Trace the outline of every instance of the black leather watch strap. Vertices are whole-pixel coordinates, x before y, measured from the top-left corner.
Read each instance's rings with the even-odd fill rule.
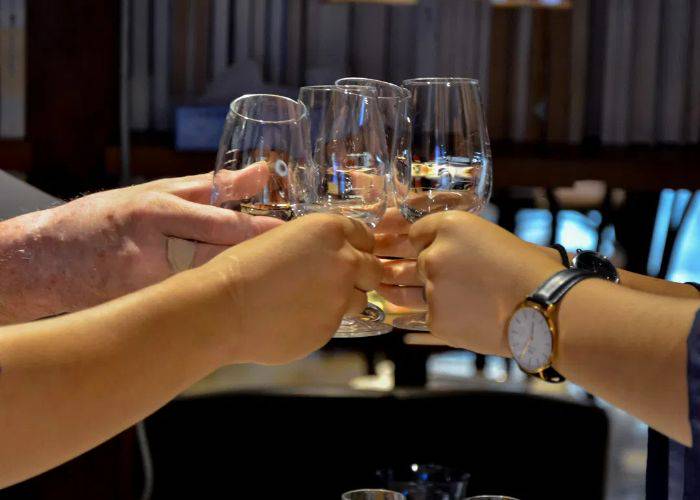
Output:
[[[559,302],[570,289],[578,283],[583,280],[596,277],[602,279],[603,277],[591,271],[573,268],[568,268],[558,272],[545,281],[542,285],[529,296],[528,300],[536,303],[542,306],[546,309]],[[560,383],[566,381],[565,376],[561,375],[551,364],[536,373],[531,374],[547,382],[554,383]]]
[[[535,375],[545,381],[551,383],[562,383],[567,379],[562,375],[551,366],[550,366],[539,372]]]
[[[560,244],[554,244],[550,247],[554,249],[559,253],[563,265],[567,268],[571,268],[572,266],[569,256],[565,248]]]
[[[560,301],[567,292],[575,285],[581,281],[588,278],[598,277],[595,273],[586,270],[572,269],[565,269],[555,274],[546,281],[532,294],[527,298],[545,307],[555,304]]]

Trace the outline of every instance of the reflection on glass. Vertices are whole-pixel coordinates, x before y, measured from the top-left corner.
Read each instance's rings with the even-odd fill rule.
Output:
[[[413,127],[411,177],[408,187],[404,192],[397,192],[397,202],[405,218],[413,222],[429,214],[450,210],[459,210],[478,213],[487,205],[491,194],[492,172],[490,145],[481,100],[478,81],[464,78],[417,78],[402,82],[411,94],[411,122]],[[394,321],[394,326],[408,330],[429,331],[424,312],[400,317]]]
[[[412,176],[410,188],[401,202],[405,217],[412,221],[434,212],[448,210],[463,210],[478,213],[490,199],[492,178],[490,145],[482,107],[478,81],[460,78],[419,78],[404,81],[404,86],[411,92],[411,101],[413,132],[412,157]]]
[[[301,87],[299,98],[309,112],[312,163],[299,171],[293,197],[293,210],[299,215],[321,212],[337,214],[359,220],[371,227],[375,227],[386,211],[388,154],[383,120],[378,106],[376,89],[364,86],[332,86]],[[335,337],[360,337],[377,335],[389,332],[392,328],[383,322],[384,315],[381,309],[370,304],[361,315],[344,317]]]
[[[214,184],[211,201],[214,205],[238,210],[253,215],[266,215],[288,220],[292,217],[292,188],[295,183],[294,176],[306,167],[308,160],[308,121],[305,108],[300,102],[280,96],[263,94],[241,96],[232,102],[220,142],[214,175]],[[245,171],[240,174],[232,175],[233,171]]]
[[[388,175],[392,188],[389,193],[392,198],[389,202],[390,206],[395,203],[393,198],[395,192],[405,192],[410,182],[411,168],[411,148],[412,130],[409,115],[410,95],[409,90],[387,82],[366,78],[349,77],[336,80],[336,85],[345,85],[367,86],[373,88],[377,91],[378,106],[383,118],[390,164]]]
[[[379,111],[375,91],[369,87],[349,86],[314,86],[301,88],[299,96],[308,109],[311,132],[311,150],[314,168],[308,169],[300,179],[304,188],[300,191],[297,210],[302,214],[317,212],[336,213],[360,220],[373,227],[379,222],[386,208],[386,177],[388,156],[384,132],[383,120]]]

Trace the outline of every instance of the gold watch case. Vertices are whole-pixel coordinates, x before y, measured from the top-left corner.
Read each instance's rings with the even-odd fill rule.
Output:
[[[512,358],[518,365],[522,371],[546,381],[550,381],[544,376],[544,372],[552,368],[553,361],[556,357],[558,345],[558,334],[557,319],[558,309],[557,304],[552,304],[547,307],[545,307],[540,304],[529,299],[526,299],[513,311],[508,322],[505,327],[505,331],[506,339],[508,339],[508,329],[514,315],[521,309],[535,309],[544,317],[551,336],[552,344],[552,350],[549,358],[546,363],[532,371],[524,368],[519,364],[513,352],[511,351]]]

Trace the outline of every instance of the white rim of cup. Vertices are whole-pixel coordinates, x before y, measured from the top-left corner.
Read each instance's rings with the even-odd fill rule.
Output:
[[[389,99],[402,100],[410,98],[410,91],[398,85],[386,81],[363,77],[344,77],[336,80],[335,84],[341,86],[366,86],[359,84],[352,84],[338,83],[344,80],[363,80],[380,85],[388,86],[395,89],[400,94],[396,96],[377,96],[378,99]],[[370,87],[372,85],[365,85]]]
[[[313,91],[336,92],[342,92],[346,94],[362,97],[378,98],[376,89],[374,87],[366,85],[339,85],[334,84],[330,85],[313,85],[300,87],[300,94],[305,89],[309,89]],[[376,95],[366,95],[352,90],[369,89]]]
[[[287,97],[274,94],[245,94],[233,100],[230,105],[230,112],[246,120],[258,123],[281,124],[296,123],[307,117],[307,107],[299,100],[295,100]],[[272,98],[290,103],[300,108],[301,113],[299,117],[282,120],[264,120],[251,117],[244,114],[236,110],[235,106],[238,102],[253,97],[268,98]]]
[[[452,77],[421,77],[419,78],[415,78],[404,80],[401,85],[421,85],[444,84],[463,84],[479,86],[479,80],[470,78]]]

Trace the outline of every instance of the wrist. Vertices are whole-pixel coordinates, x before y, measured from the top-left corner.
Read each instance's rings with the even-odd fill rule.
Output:
[[[133,314],[134,309],[142,311],[136,320],[141,324],[135,328],[142,328],[146,335],[153,332],[166,332],[176,357],[182,358],[183,371],[198,378],[232,362],[226,355],[221,340],[223,336],[220,317],[221,313],[213,303],[217,301],[219,293],[211,277],[199,272],[190,270],[179,273],[159,283],[115,300],[122,305],[123,315]]]
[[[162,283],[168,289],[167,293],[172,304],[176,304],[182,309],[183,321],[191,323],[190,330],[197,332],[196,344],[209,364],[215,368],[227,365],[252,361],[246,354],[244,336],[243,315],[245,306],[238,291],[240,281],[236,260],[229,266],[207,264],[198,268],[180,273]]]
[[[512,278],[508,285],[508,289],[511,293],[508,301],[501,309],[504,313],[501,323],[503,331],[499,348],[496,354],[505,357],[512,358],[513,354],[509,346],[508,337],[508,330],[509,324],[514,314],[533,292],[537,290],[545,281],[564,268],[561,263],[556,250],[547,249],[553,251],[553,256],[546,252],[529,253],[529,257],[524,260],[518,260],[519,264],[517,268],[509,270],[506,274]],[[538,249],[544,249],[542,247],[531,245]]]
[[[558,351],[560,328],[558,318],[559,309],[567,294],[586,280],[603,278],[589,270],[566,268],[558,271],[543,282],[513,313],[507,327],[507,336],[510,350],[518,364],[523,370],[548,382],[561,382],[565,380],[554,366]]]

